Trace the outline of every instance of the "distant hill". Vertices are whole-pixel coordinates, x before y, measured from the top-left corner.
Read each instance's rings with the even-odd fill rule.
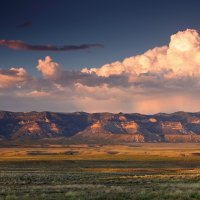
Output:
[[[20,141],[27,142],[25,141],[60,143],[111,143],[109,144],[120,143],[147,142],[200,142],[200,113],[178,112],[170,114],[160,113],[153,115],[146,115],[134,113],[135,114],[128,114],[120,113],[116,114],[108,113],[87,113],[83,112],[65,113],[41,112],[26,112],[28,113],[18,112],[0,111],[0,142],[13,141]]]

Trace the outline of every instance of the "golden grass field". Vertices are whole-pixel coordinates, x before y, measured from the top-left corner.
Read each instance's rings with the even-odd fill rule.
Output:
[[[29,160],[125,160],[123,161],[130,160],[178,160],[200,160],[200,144],[196,143],[139,143],[141,144],[135,143],[137,144],[125,145],[89,145],[85,144],[81,145],[65,145],[67,146],[59,145],[51,145],[43,147],[39,146],[23,147],[18,147],[0,148],[0,161],[6,161]]]
[[[8,147],[0,148],[0,200],[33,199],[41,200],[45,199],[52,200],[72,199],[76,200],[89,199],[150,199],[171,199],[175,200],[188,199],[200,199],[200,144],[196,143],[191,144],[189,143],[182,144],[176,143],[139,143],[127,145],[66,145],[32,146]]]

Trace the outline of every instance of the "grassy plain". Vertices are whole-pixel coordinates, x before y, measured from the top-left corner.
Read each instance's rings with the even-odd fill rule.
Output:
[[[52,200],[72,199],[76,200],[81,199],[154,199],[172,199],[176,200],[181,199],[200,199],[200,144],[180,144],[176,143],[172,144],[166,143],[144,143],[140,144],[120,145],[75,145],[25,146],[5,147],[0,149],[0,200],[28,199],[41,200],[45,199]]]

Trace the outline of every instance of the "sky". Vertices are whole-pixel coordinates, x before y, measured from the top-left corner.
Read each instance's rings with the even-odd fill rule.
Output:
[[[0,110],[21,111],[39,111],[72,112],[76,111],[95,112],[136,112],[150,114],[161,112],[175,112],[180,110],[194,112],[200,111],[199,98],[200,85],[199,81],[200,75],[200,15],[199,11],[200,1],[196,0],[171,0],[167,1],[153,0],[35,0],[2,0],[0,10]]]

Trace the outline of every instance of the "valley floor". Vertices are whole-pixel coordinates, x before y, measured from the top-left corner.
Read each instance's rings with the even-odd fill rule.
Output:
[[[60,200],[65,199],[103,199],[167,199],[200,199],[200,144],[197,143],[193,144],[142,143],[138,144],[122,145],[70,145],[62,146],[58,145],[42,146],[20,146],[0,148],[0,199],[14,199],[41,200],[45,199],[52,200],[56,199]]]

